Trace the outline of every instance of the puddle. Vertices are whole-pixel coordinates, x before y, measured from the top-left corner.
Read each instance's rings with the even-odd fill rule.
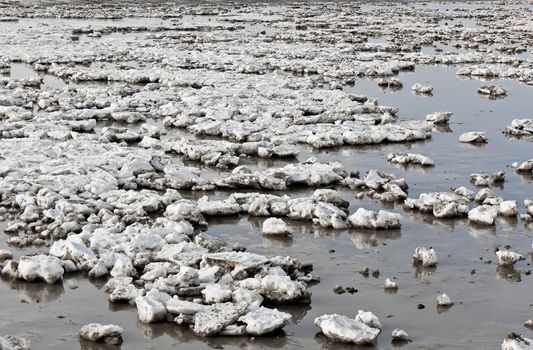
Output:
[[[33,78],[41,78],[42,80],[41,89],[62,89],[68,85],[61,79],[49,74],[38,72],[33,69],[31,65],[20,63],[15,63],[11,65],[10,78],[16,79]]]

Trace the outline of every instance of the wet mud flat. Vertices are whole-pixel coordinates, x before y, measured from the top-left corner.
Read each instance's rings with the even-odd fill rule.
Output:
[[[124,2],[108,5],[54,2],[29,7],[23,2],[0,3],[0,79],[0,253],[3,274],[0,286],[0,336],[13,335],[31,341],[31,349],[114,349],[120,346],[79,338],[80,328],[93,322],[121,327],[122,348],[260,349],[295,348],[456,349],[528,348],[533,331],[523,324],[533,318],[531,263],[533,259],[533,127],[531,101],[533,94],[533,4],[519,1],[503,4],[492,2],[440,2],[392,3],[384,2],[208,3]],[[339,342],[351,329],[338,325],[346,321],[363,341]],[[392,341],[397,329],[407,331],[409,341]]]

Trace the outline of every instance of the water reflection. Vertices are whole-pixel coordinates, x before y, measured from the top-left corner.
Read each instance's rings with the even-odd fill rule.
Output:
[[[316,342],[320,345],[320,349],[329,350],[362,350],[377,349],[377,344],[373,345],[362,346],[351,343],[344,343],[336,342],[326,337],[322,332],[315,333],[315,338]]]
[[[441,133],[453,133],[453,131],[448,124],[434,124],[433,126],[433,130],[434,130]]]
[[[423,266],[420,264],[413,264],[415,271],[414,275],[416,279],[425,282],[427,282],[427,278],[434,274],[436,272],[437,268],[436,266],[428,267]]]
[[[246,337],[222,336],[203,338],[196,336],[189,327],[181,326],[171,323],[149,324],[143,324],[139,322],[137,326],[141,331],[146,339],[155,339],[164,336],[168,336],[176,340],[181,344],[186,343],[193,344],[200,341],[213,349],[222,349],[226,347],[234,347],[247,350],[256,349],[271,349],[282,348],[292,343],[296,342],[289,340],[283,331],[273,333],[269,336],[255,337]]]
[[[494,225],[490,226],[485,225],[481,225],[474,223],[470,223],[468,226],[468,231],[470,235],[471,236],[479,240],[485,240],[494,238],[496,235],[496,228]]]
[[[349,231],[348,232],[351,240],[357,249],[365,249],[377,246],[384,242],[388,240],[396,240],[401,238],[401,230],[356,230],[354,229]]]
[[[453,306],[454,305],[437,305],[436,308],[438,314],[444,313],[450,310]]]
[[[419,211],[406,209],[404,212],[409,219],[417,222],[434,226],[438,226],[442,228],[448,232],[454,232],[455,229],[458,223],[466,223],[467,220],[462,218],[455,218],[443,219],[437,218],[431,213],[421,212]]]
[[[64,288],[62,283],[51,284],[43,283],[36,283],[19,280],[12,280],[2,277],[1,280],[9,285],[10,288],[19,292],[20,301],[24,303],[32,303],[49,302],[57,300],[64,292]]]
[[[432,167],[425,166],[418,164],[409,164],[395,163],[391,163],[391,165],[398,169],[405,171],[415,171],[422,174],[426,174],[428,170],[434,168]]]
[[[511,217],[507,217],[501,216],[499,218],[498,216],[498,221],[501,226],[506,228],[510,228],[512,229],[516,228],[518,224],[518,220],[516,216]]]
[[[88,341],[80,338],[79,342],[80,346],[80,350],[114,350],[121,349],[121,346],[114,345],[103,343]]]
[[[498,265],[496,270],[498,279],[502,279],[511,282],[521,282],[521,275],[519,271],[517,270],[512,266],[502,266]]]
[[[291,247],[294,241],[292,237],[293,236],[287,235],[288,236],[282,235],[263,235],[262,239],[263,245],[263,247],[272,249],[273,248],[281,248],[279,247],[287,248]]]

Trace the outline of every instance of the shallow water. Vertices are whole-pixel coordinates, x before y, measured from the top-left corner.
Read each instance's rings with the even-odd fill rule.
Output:
[[[350,201],[350,213],[360,206],[370,209],[386,208],[404,215],[403,228],[395,231],[329,230],[298,222],[290,222],[295,231],[290,239],[278,239],[261,236],[261,225],[264,219],[242,216],[210,219],[207,233],[227,240],[244,244],[249,251],[270,255],[291,255],[313,263],[321,282],[311,288],[312,304],[280,307],[293,315],[293,322],[284,328],[284,334],[264,338],[230,337],[196,338],[189,329],[169,324],[144,325],[138,322],[136,309],[127,305],[110,305],[102,289],[103,281],[89,281],[81,275],[69,275],[62,284],[52,285],[5,281],[0,284],[0,334],[15,334],[31,339],[34,349],[110,349],[115,347],[78,341],[77,332],[82,325],[90,322],[113,323],[125,328],[123,349],[164,349],[178,347],[182,349],[355,349],[359,347],[333,343],[319,334],[313,323],[314,318],[326,313],[353,315],[360,309],[374,312],[385,326],[374,348],[393,349],[390,333],[395,328],[405,329],[413,340],[401,349],[480,349],[497,348],[507,333],[517,330],[530,337],[533,333],[521,326],[533,313],[533,277],[522,273],[531,269],[532,257],[512,271],[496,267],[493,249],[508,244],[522,252],[532,251],[533,230],[518,219],[498,219],[495,227],[486,228],[468,224],[468,219],[442,220],[415,212],[405,212],[399,204],[382,204],[369,198],[355,199],[354,192],[339,188],[344,198]],[[376,98],[380,104],[400,107],[399,118],[422,119],[426,114],[441,110],[454,112],[448,128],[438,129],[430,140],[423,142],[317,150],[306,148],[297,158],[301,161],[312,155],[323,161],[339,160],[347,169],[359,170],[363,174],[374,167],[405,178],[410,186],[409,197],[417,197],[422,192],[447,191],[452,187],[465,186],[475,189],[468,181],[468,174],[506,170],[506,181],[501,188],[493,188],[496,194],[518,201],[520,212],[524,211],[523,200],[532,197],[532,177],[515,174],[508,164],[529,159],[533,154],[531,141],[507,138],[501,131],[515,118],[531,118],[532,88],[513,80],[481,81],[456,77],[457,66],[417,66],[414,72],[401,72],[398,77],[405,85],[399,91],[381,90],[375,80],[359,79],[344,91]],[[397,151],[420,153],[435,160],[436,166],[432,168],[394,166],[386,161],[386,154]],[[411,255],[417,246],[435,247],[440,262],[436,269],[424,269],[411,266]],[[40,75],[25,64],[13,64],[11,72],[13,78],[43,76],[43,88],[63,88],[66,82],[48,75]],[[476,94],[477,87],[488,83],[504,86],[509,94],[503,99],[491,100]],[[467,145],[457,142],[461,133],[474,130],[486,131],[490,142],[482,146]],[[434,85],[433,96],[415,96],[410,87],[417,82]],[[436,295],[445,291],[456,304],[447,310],[436,309]],[[293,160],[250,160],[250,165],[257,168],[281,166]],[[400,288],[397,293],[384,293],[382,286],[386,277],[395,278]],[[335,285],[358,288],[358,293],[337,295],[332,290]],[[365,266],[380,271],[380,278],[364,277],[357,272]],[[309,195],[314,190],[298,188],[290,191],[293,196]],[[218,191],[207,193],[214,198],[225,198],[229,193]],[[18,256],[36,251],[33,247],[21,251],[10,247]],[[264,30],[264,24],[246,24],[247,29]],[[205,193],[184,193],[185,197],[199,197]],[[5,247],[6,235],[1,235],[0,247]],[[418,310],[417,304],[424,304],[426,309]],[[427,5],[428,9],[442,5]]]

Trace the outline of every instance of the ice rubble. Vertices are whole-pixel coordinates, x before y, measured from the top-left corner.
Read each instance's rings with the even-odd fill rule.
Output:
[[[521,218],[526,221],[530,222],[533,221],[533,200],[526,199],[525,201],[524,199],[524,204],[527,212],[523,214],[521,214]]]
[[[493,184],[496,184],[501,183],[505,181],[505,172],[503,171],[498,171],[491,174],[481,173],[474,173],[469,175],[470,181],[470,182],[476,186],[489,186]]]
[[[528,137],[533,136],[533,119],[514,119],[511,124],[506,127],[504,131],[506,135],[518,137]]]
[[[401,227],[401,218],[402,218],[400,214],[392,213],[382,210],[378,212],[367,210],[363,208],[358,208],[355,213],[348,217],[348,219],[352,227],[356,228],[375,229],[395,229]]]
[[[412,91],[415,93],[420,94],[431,94],[433,91],[433,86],[429,85],[423,85],[419,83],[415,83],[412,87]]]
[[[207,235],[194,235],[191,223],[206,225],[208,216],[242,214],[313,221],[317,225],[341,229],[351,226],[370,228],[400,227],[398,214],[360,210],[348,218],[347,205],[338,194],[321,189],[312,196],[298,198],[260,193],[234,194],[223,200],[187,200],[173,190],[255,189],[260,190],[285,190],[291,186],[324,187],[334,185],[365,189],[371,198],[387,201],[405,200],[405,207],[432,213],[438,219],[469,214],[468,203],[475,197],[491,214],[514,215],[517,205],[484,190],[475,195],[465,188],[449,193],[431,193],[409,200],[405,181],[372,169],[366,178],[358,179],[336,162],[322,163],[314,159],[273,169],[254,171],[240,165],[246,157],[293,157],[306,144],[317,148],[423,140],[430,137],[432,124],[447,123],[452,113],[438,112],[426,116],[426,121],[397,120],[397,109],[378,105],[377,101],[344,92],[340,88],[362,76],[387,77],[377,83],[393,88],[402,84],[391,76],[420,64],[460,65],[458,75],[477,77],[505,77],[533,84],[532,62],[513,55],[524,50],[514,34],[524,29],[522,25],[501,26],[497,36],[483,28],[474,31],[463,27],[444,32],[434,23],[446,16],[442,12],[413,9],[415,23],[424,23],[426,34],[418,36],[417,25],[390,31],[392,14],[406,14],[400,7],[370,17],[357,9],[352,15],[331,17],[320,8],[306,7],[300,23],[293,25],[294,8],[268,18],[285,32],[258,36],[238,29],[243,18],[251,23],[266,16],[247,13],[216,16],[222,23],[192,26],[180,21],[165,21],[165,25],[127,26],[117,23],[70,29],[73,35],[64,36],[65,28],[59,23],[32,29],[39,34],[22,31],[7,32],[0,41],[11,48],[1,56],[0,72],[9,72],[11,63],[24,62],[39,71],[80,85],[57,89],[46,88],[40,78],[18,79],[0,77],[1,158],[0,194],[10,217],[6,231],[21,234],[8,240],[14,246],[48,243],[50,239],[59,240],[50,247],[50,256],[22,257],[18,263],[7,253],[2,267],[7,275],[32,280],[58,281],[68,271],[85,271],[92,277],[113,276],[106,286],[110,300],[137,303],[140,320],[150,322],[173,316],[177,323],[190,325],[199,335],[247,333],[238,320],[249,315],[250,329],[268,329],[285,317],[269,309],[258,309],[264,300],[279,302],[305,301],[308,297],[304,284],[305,268],[295,274],[291,263],[281,259],[221,252],[227,245]],[[111,6],[106,10],[73,4],[48,8],[7,6],[0,8],[1,21],[15,21],[15,17],[116,18],[143,15],[150,6],[150,15],[167,20],[168,5]],[[465,50],[431,54],[420,52],[420,47],[440,41],[454,41]],[[186,166],[175,159],[198,161],[209,166],[236,168],[228,175],[209,177],[200,165]],[[531,119],[515,120],[505,129],[508,136],[531,136]],[[114,32],[146,32],[132,44],[105,37]],[[344,31],[354,19],[373,28],[346,37]],[[408,39],[377,44],[367,42],[372,35],[401,36],[406,34]],[[86,36],[91,39],[79,51],[70,53],[71,41]],[[498,9],[513,18],[530,15],[521,9]],[[487,7],[482,16],[501,23],[500,14]],[[529,212],[522,217],[531,220],[533,206],[526,204]],[[487,140],[483,135],[474,134],[468,140]],[[235,51],[227,43],[238,42],[241,50]],[[415,90],[429,92],[431,88],[418,85]],[[202,5],[194,5],[190,11],[203,11]],[[162,211],[167,219],[156,219]],[[96,86],[96,80],[110,83]],[[327,29],[334,22],[336,31]],[[160,125],[170,127],[167,134]],[[101,54],[102,42],[107,49]]]
[[[30,348],[31,342],[21,337],[11,335],[7,335],[5,336],[0,336],[0,349],[7,350],[29,350]]]
[[[419,164],[425,166],[434,166],[434,161],[430,158],[419,154],[405,153],[391,153],[387,155],[387,160],[393,163],[408,164]]]
[[[517,162],[513,162],[511,165],[513,169],[517,172],[533,172],[533,159],[530,159],[521,163]]]
[[[314,320],[315,325],[320,328],[325,335],[332,340],[347,343],[353,343],[357,345],[373,344],[380,332],[381,329],[373,328],[360,321],[341,315],[332,314],[328,315],[322,315]]]
[[[457,193],[438,192],[424,193],[420,194],[418,199],[407,198],[404,203],[404,207],[407,209],[412,209],[431,213],[438,218],[443,218],[458,217],[467,215],[469,211],[468,202],[472,201],[472,193],[461,188],[461,192],[456,190]]]
[[[499,97],[504,96],[507,94],[507,90],[504,88],[500,86],[490,85],[485,85],[480,87],[479,87],[477,91],[480,95],[486,95],[490,97]]]
[[[120,345],[122,342],[122,328],[118,326],[110,324],[106,325],[96,323],[92,323],[83,326],[79,332],[80,337],[83,339],[95,342],[102,342],[115,345]]]

